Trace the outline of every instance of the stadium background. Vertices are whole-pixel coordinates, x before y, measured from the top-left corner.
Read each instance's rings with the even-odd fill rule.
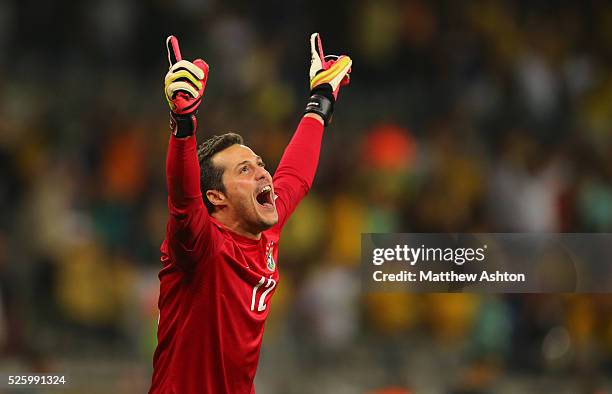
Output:
[[[358,278],[359,232],[612,232],[612,5],[603,2],[366,0],[357,2],[268,1],[264,2],[91,0],[76,2],[22,1],[0,1],[0,372],[52,371],[69,374],[74,383],[67,393],[143,393],[148,387],[157,315],[159,246],[164,234],[166,214],[164,167],[168,119],[161,83],[167,68],[163,39],[171,32],[180,38],[185,58],[203,57],[212,67],[200,118],[199,139],[216,132],[237,131],[274,168],[299,119],[306,97],[309,60],[308,34],[319,30],[328,53],[346,52],[354,58],[352,85],[341,92],[333,125],[326,132],[315,186],[287,227],[280,250],[281,279],[267,327],[256,384],[259,393],[364,393],[396,386],[419,393],[537,392],[590,393],[609,391],[612,368],[612,298],[605,295],[578,295],[360,294]]]

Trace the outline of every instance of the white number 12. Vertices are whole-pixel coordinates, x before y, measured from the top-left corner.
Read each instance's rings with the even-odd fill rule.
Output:
[[[267,305],[264,303],[266,295],[275,288],[276,282],[271,278],[269,278],[265,286],[266,290],[261,294],[257,308],[258,312],[266,310]],[[253,287],[252,295],[251,310],[255,310],[256,299],[257,295],[257,290],[266,282],[266,278],[262,276],[258,284]]]

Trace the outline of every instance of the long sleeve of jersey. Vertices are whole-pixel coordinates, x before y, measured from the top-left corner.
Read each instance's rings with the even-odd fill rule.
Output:
[[[209,230],[209,216],[204,205],[200,188],[200,170],[197,155],[196,141],[195,136],[186,138],[177,138],[171,135],[169,143],[166,164],[166,175],[167,181],[169,218],[167,226],[166,240],[168,247],[168,252],[172,260],[185,269],[197,262],[209,243],[206,239],[206,234]]]
[[[283,227],[289,217],[303,197],[307,194],[313,182],[318,163],[324,127],[318,120],[308,117],[303,117],[289,144],[286,148],[273,178],[275,192],[277,196],[276,205],[279,216],[279,230]]]

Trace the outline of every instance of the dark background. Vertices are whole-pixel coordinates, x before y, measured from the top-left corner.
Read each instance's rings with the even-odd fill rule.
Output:
[[[593,393],[611,390],[612,350],[612,299],[607,295],[579,295],[361,294],[359,286],[359,241],[361,232],[612,232],[612,4],[596,1],[417,1],[368,0],[348,2],[276,1],[258,2],[178,0],[149,2],[110,0],[69,2],[4,0],[0,8],[0,372],[56,372],[70,374],[75,384],[64,392],[119,393],[146,392],[155,340],[160,244],[165,233],[166,207],[164,165],[168,131],[168,111],[162,90],[167,64],[164,41],[169,33],[179,37],[184,58],[202,57],[211,65],[208,86],[200,112],[198,137],[235,130],[273,169],[300,118],[308,92],[309,34],[319,30],[327,53],[350,54],[354,61],[351,86],[341,91],[332,127],[327,128],[316,183],[285,230],[279,261],[281,280],[269,319],[256,384],[260,393],[360,393],[398,387],[393,393],[480,393]]]

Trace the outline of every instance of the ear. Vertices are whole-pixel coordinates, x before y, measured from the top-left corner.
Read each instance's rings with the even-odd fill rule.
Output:
[[[220,191],[211,189],[206,191],[206,197],[214,206],[219,207],[227,204],[227,199],[225,195]]]

